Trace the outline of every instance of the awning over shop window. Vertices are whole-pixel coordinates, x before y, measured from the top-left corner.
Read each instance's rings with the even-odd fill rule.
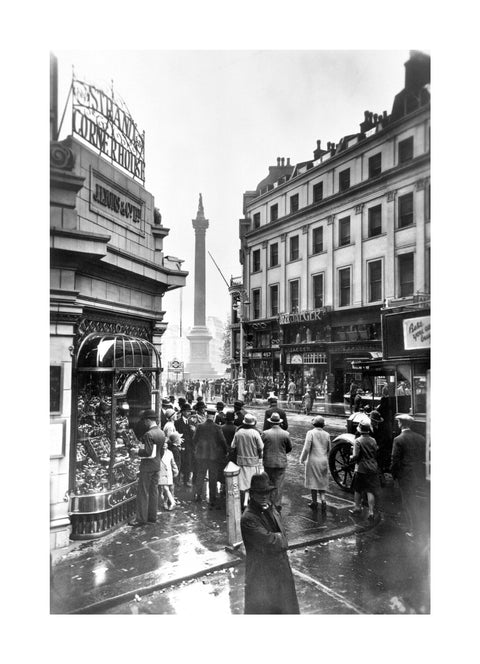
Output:
[[[150,368],[155,369],[160,367],[160,358],[157,350],[148,340],[123,334],[103,334],[93,333],[84,338],[80,345],[77,356],[77,368]]]

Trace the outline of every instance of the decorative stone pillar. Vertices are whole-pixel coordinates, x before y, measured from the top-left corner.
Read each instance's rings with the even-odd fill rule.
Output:
[[[395,220],[396,190],[387,192],[386,213],[386,219],[385,223],[386,227],[386,252],[384,270],[385,279],[384,294],[384,299],[389,299],[395,297],[395,281],[396,277],[395,262]]]
[[[187,336],[190,343],[190,361],[186,369],[192,379],[205,379],[217,377],[214,367],[210,364],[209,357],[211,335],[206,325],[206,289],[205,266],[206,240],[206,231],[210,224],[205,218],[202,197],[200,193],[197,217],[192,222],[195,232],[194,311],[194,325]]]

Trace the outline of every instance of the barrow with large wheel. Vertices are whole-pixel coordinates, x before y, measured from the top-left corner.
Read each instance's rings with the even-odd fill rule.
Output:
[[[353,445],[355,438],[355,434],[351,433],[342,433],[333,439],[328,461],[331,474],[335,482],[345,491],[352,493],[352,483],[355,463],[349,460],[353,452]]]

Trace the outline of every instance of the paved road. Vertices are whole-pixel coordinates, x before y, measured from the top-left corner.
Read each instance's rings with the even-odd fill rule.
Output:
[[[372,531],[292,551],[289,555],[294,575],[301,614],[429,614],[429,567],[428,550],[419,543],[415,543],[405,538],[402,531],[387,520]],[[244,564],[211,575],[157,592],[117,606],[105,612],[111,614],[170,614],[198,616],[199,609],[205,616],[243,614]]]

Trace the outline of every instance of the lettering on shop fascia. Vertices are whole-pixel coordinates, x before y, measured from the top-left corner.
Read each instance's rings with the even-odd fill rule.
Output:
[[[90,174],[90,210],[126,227],[138,233],[144,234],[144,214],[145,206],[144,201],[135,197],[131,194],[106,178],[92,168]]]
[[[301,322],[307,321],[311,321],[322,320],[327,312],[327,308],[321,308],[314,310],[301,312],[297,314],[289,314],[287,313],[279,315],[279,323],[282,325]]]
[[[72,132],[81,138],[143,183],[145,182],[145,133],[140,131],[124,105],[120,100],[115,100],[104,92],[92,85],[74,78],[72,84]]]

